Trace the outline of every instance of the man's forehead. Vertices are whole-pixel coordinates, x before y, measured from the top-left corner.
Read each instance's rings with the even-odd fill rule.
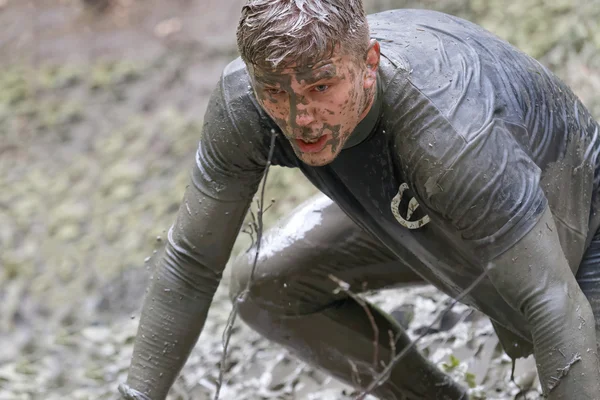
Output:
[[[260,82],[268,81],[279,78],[284,79],[289,79],[293,78],[299,81],[304,80],[321,75],[330,75],[335,74],[343,63],[343,56],[336,56],[320,61],[314,64],[306,65],[298,65],[292,64],[288,65],[284,68],[280,68],[270,69],[265,67],[253,66],[249,68],[250,72],[254,75],[255,79]]]

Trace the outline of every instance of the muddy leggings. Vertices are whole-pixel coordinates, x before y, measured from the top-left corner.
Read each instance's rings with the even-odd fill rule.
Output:
[[[290,350],[300,359],[355,387],[359,381],[363,387],[372,381],[373,346],[374,332],[369,316],[362,306],[342,291],[336,291],[338,285],[329,278],[330,274],[349,284],[352,291],[356,293],[424,282],[421,278],[398,261],[390,251],[356,225],[328,198],[320,195],[306,202],[264,235],[261,253],[249,295],[239,308],[241,318],[258,333]],[[414,348],[396,366],[387,380],[372,393],[379,398],[388,400],[413,399],[467,399],[466,390],[437,368]],[[368,305],[379,331],[377,355],[383,364],[390,360],[394,348],[398,351],[410,344],[410,340],[398,323],[373,305]],[[589,268],[600,262],[600,239],[593,242],[578,273],[578,278],[596,313],[600,293],[598,268]],[[245,288],[250,276],[254,253],[250,251],[236,259],[232,267],[231,295],[233,300]],[[390,333],[398,340],[391,346]]]

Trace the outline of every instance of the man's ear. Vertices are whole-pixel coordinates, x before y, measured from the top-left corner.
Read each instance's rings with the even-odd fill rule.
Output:
[[[370,42],[369,47],[367,52],[366,61],[367,70],[365,75],[364,86],[367,89],[371,88],[375,83],[380,60],[380,46],[377,40],[373,39]]]

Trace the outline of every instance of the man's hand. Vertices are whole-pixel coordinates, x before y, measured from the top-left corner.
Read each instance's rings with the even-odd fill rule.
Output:
[[[490,271],[489,276],[493,284],[506,301],[515,309],[520,311],[529,321],[540,380],[545,396],[552,400],[562,399],[579,400],[600,398],[600,367],[597,350],[595,321],[590,304],[581,290],[563,253],[551,211],[547,209],[537,224],[525,237],[509,250],[493,261],[497,265]]]

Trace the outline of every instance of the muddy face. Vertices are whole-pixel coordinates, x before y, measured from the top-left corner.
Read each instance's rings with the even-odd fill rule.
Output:
[[[281,70],[250,69],[254,88],[258,101],[264,109],[278,125],[291,144],[296,154],[304,163],[314,166],[321,166],[332,162],[342,149],[345,142],[358,124],[367,114],[373,102],[376,82],[376,72],[379,62],[379,44],[373,41],[365,58],[361,60],[337,50],[331,58],[322,61],[312,66],[294,66]]]

